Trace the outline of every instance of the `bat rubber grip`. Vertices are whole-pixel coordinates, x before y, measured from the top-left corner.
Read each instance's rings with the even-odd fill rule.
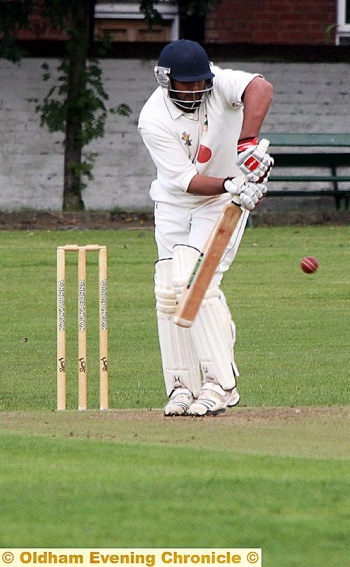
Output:
[[[264,152],[268,152],[267,151],[270,144],[269,140],[268,140],[264,138],[262,139],[261,139],[258,145],[259,149]]]

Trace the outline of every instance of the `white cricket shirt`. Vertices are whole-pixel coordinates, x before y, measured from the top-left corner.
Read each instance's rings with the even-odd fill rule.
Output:
[[[157,170],[157,177],[151,184],[150,197],[155,201],[195,206],[210,198],[187,193],[189,183],[196,174],[218,177],[226,177],[240,175],[240,169],[236,166],[237,144],[241,130],[243,115],[242,95],[248,84],[259,75],[213,66],[211,69],[215,76],[213,80],[213,88],[207,100],[193,113],[184,113],[170,101],[164,89],[159,86],[150,97],[142,109],[139,118],[138,128]]]

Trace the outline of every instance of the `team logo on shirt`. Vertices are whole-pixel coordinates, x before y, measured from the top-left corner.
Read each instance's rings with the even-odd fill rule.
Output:
[[[182,139],[185,143],[188,146],[192,146],[192,142],[190,138],[190,134],[189,134],[185,132],[183,132],[182,135]]]

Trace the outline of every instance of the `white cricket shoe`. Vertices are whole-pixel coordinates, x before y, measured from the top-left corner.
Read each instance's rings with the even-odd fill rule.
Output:
[[[226,408],[235,406],[239,403],[240,397],[237,388],[233,388],[232,390],[226,391],[219,385],[211,383],[206,383],[203,387],[199,395],[198,399],[193,402],[188,410],[188,414],[194,416],[214,415],[225,412]]]
[[[186,388],[182,387],[183,388],[177,388],[173,391],[167,404],[164,409],[164,416],[183,416],[188,415],[188,411],[190,406],[194,400],[192,393]]]

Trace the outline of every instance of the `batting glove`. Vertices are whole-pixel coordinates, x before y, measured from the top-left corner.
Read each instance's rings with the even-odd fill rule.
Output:
[[[228,192],[233,196],[239,196],[242,207],[250,211],[252,211],[260,200],[266,195],[267,191],[266,186],[260,183],[253,183],[248,181],[244,182],[245,176],[241,176],[234,178],[228,178],[224,180],[223,185],[224,189]]]
[[[273,158],[267,153],[262,151],[258,146],[258,137],[253,137],[251,138],[246,138],[239,141],[237,148],[238,155],[236,163],[244,174],[245,173],[249,181],[256,183],[266,182],[270,174],[270,171],[274,163]]]

